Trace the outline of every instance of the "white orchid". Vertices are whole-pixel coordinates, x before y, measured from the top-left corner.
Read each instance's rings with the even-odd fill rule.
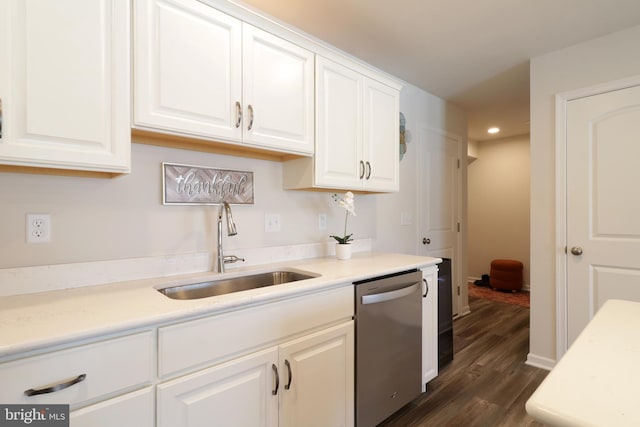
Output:
[[[347,224],[349,215],[356,216],[355,208],[354,197],[353,193],[349,191],[345,193],[343,197],[338,196],[337,194],[333,194],[332,197],[338,204],[346,210],[345,221],[345,225],[344,232],[343,236],[339,236],[331,235],[330,237],[334,238],[338,243],[342,244],[346,244],[353,239],[353,234],[347,235]]]

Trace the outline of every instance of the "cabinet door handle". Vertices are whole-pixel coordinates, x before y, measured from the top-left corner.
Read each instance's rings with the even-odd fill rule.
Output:
[[[291,366],[288,360],[285,360],[285,366],[287,367],[288,373],[288,381],[286,385],[285,386],[285,390],[289,390],[291,385],[292,379],[292,373]]]
[[[371,165],[369,161],[366,162],[367,170],[368,171],[366,176],[366,180],[369,180],[371,176],[372,170],[372,169]]]
[[[56,392],[67,388],[73,385],[85,380],[87,374],[81,374],[74,378],[54,385],[36,388],[29,389],[23,392],[27,396],[33,396],[42,394],[46,394]]]
[[[248,105],[248,109],[250,116],[249,123],[247,129],[248,130],[250,131],[252,128],[254,120],[254,112],[253,108],[251,104]]]
[[[424,278],[423,277],[423,281],[425,285],[425,292],[423,296],[424,297],[426,298],[428,294],[429,290],[429,286],[428,281]]]
[[[275,384],[275,388],[276,389],[272,390],[272,395],[277,395],[279,388],[279,375],[277,367],[275,364],[272,364],[272,369],[274,373],[276,382]]]
[[[237,101],[235,105],[236,105],[236,120],[235,127],[238,128],[239,128],[242,120],[242,115],[243,115],[242,111],[242,107],[240,103],[240,102]]]
[[[365,174],[365,165],[363,161],[362,160],[358,163],[360,163],[360,174],[359,179],[363,179],[363,178]]]

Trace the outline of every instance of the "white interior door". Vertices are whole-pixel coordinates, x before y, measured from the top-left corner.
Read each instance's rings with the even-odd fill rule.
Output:
[[[420,254],[426,256],[443,257],[452,259],[452,286],[453,316],[459,315],[462,303],[460,295],[459,234],[461,181],[459,164],[461,143],[461,139],[457,136],[423,126],[419,131],[420,161],[419,167],[420,173],[419,195],[420,223]]]
[[[603,303],[609,299],[619,299],[640,301],[640,192],[637,187],[640,182],[640,169],[637,162],[640,157],[640,86],[628,88],[568,101],[566,109],[566,129],[567,259],[567,345],[571,344]]]

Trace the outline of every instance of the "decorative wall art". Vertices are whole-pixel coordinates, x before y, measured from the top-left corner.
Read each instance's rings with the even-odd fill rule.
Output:
[[[253,172],[228,170],[189,165],[166,163],[162,162],[163,176],[163,205],[215,205],[225,201],[231,204],[254,204]]]
[[[399,151],[400,159],[401,161],[407,150],[406,139],[406,120],[404,114],[400,111],[399,120]]]

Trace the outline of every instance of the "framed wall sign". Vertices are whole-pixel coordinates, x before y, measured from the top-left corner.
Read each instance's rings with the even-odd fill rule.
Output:
[[[231,204],[254,204],[253,172],[228,170],[206,167],[168,163],[162,162],[163,175],[163,205],[215,205],[225,201]]]

